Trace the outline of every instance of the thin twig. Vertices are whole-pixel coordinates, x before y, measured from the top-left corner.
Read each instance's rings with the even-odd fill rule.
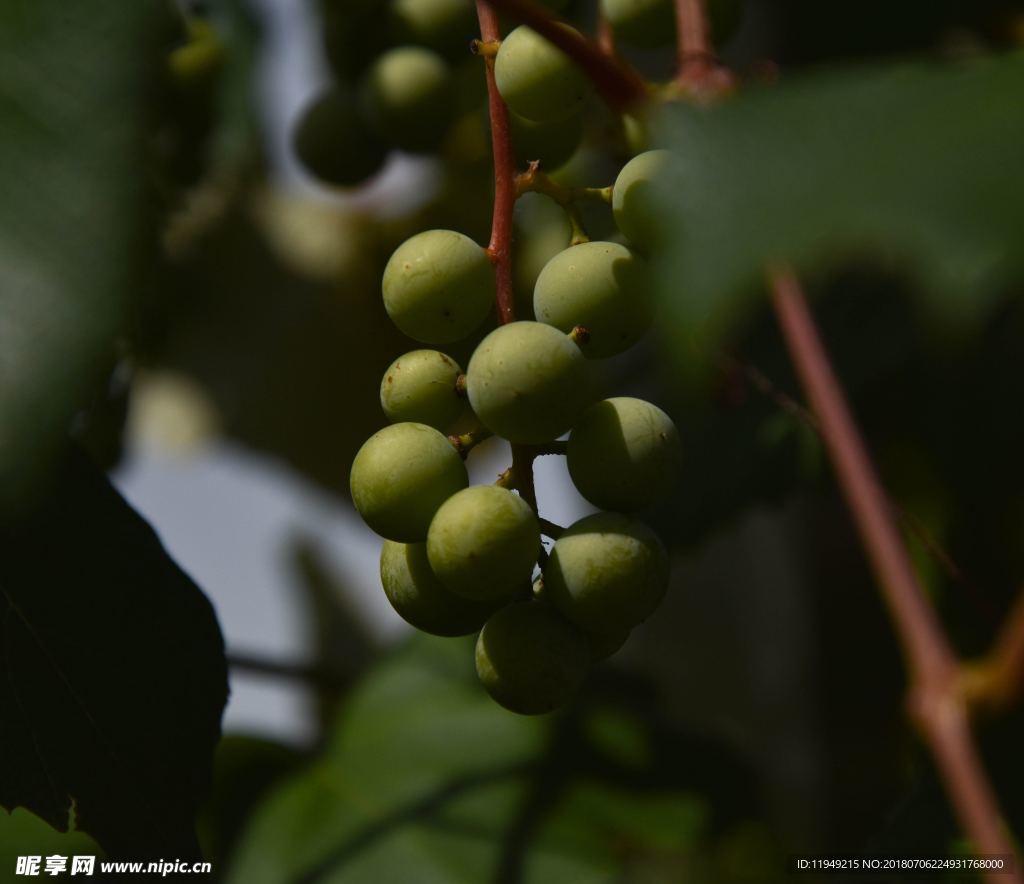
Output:
[[[513,212],[516,199],[516,171],[512,145],[508,110],[497,88],[494,70],[494,57],[485,57],[486,73],[494,166],[495,192],[491,237],[487,252],[494,266],[496,283],[496,307],[499,324],[515,321],[515,302],[512,275],[512,262]],[[537,512],[537,503],[533,477],[533,455],[521,446],[512,445],[512,480],[520,496]],[[501,35],[497,12],[492,4],[483,0],[477,0],[476,5],[482,41],[489,43],[500,41]]]
[[[227,656],[227,661],[231,670],[245,673],[294,681],[319,688],[340,692],[346,691],[351,685],[351,678],[339,672],[312,665],[276,660],[257,654],[242,652],[230,652]]]
[[[634,110],[647,100],[648,90],[637,72],[617,58],[608,54],[595,42],[561,23],[544,8],[532,0],[488,0],[484,5],[503,12],[533,29],[563,51],[574,61],[609,106],[618,113]],[[478,0],[478,11],[482,3]],[[483,35],[485,41],[491,39]]]
[[[1013,848],[1005,830],[992,787],[985,774],[969,729],[964,693],[961,689],[960,665],[915,574],[882,489],[809,312],[798,280],[787,267],[768,273],[776,314],[798,375],[821,426],[822,435],[843,492],[904,649],[911,675],[910,711],[934,757],[959,820],[980,854],[1013,856]],[[1022,882],[1020,874],[988,874],[990,882]]]
[[[735,85],[735,79],[730,71],[719,64],[716,58],[710,32],[710,21],[707,13],[706,0],[675,0],[677,25],[677,72],[675,82],[687,92],[700,97],[713,98],[731,91]]]
[[[996,709],[1009,707],[1024,694],[1024,590],[1018,596],[989,653],[983,661],[970,667],[965,678],[965,688],[969,700],[977,706]]]

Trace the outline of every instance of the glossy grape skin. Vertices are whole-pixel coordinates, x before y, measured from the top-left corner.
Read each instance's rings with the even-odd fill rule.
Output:
[[[367,118],[379,135],[389,143],[405,151],[423,153],[435,150],[445,135],[450,122],[454,96],[453,83],[448,65],[440,55],[427,48],[407,46],[392,49],[381,55],[367,71],[360,90]]]
[[[484,249],[464,234],[448,230],[428,230],[413,236],[396,249],[385,267],[382,286],[385,309],[396,326],[408,336],[428,344],[445,344],[466,337],[478,328],[492,309],[495,295],[494,272]]]
[[[533,715],[551,712],[569,701],[582,683],[590,667],[592,655],[587,639],[551,607],[540,601],[528,600],[512,603],[496,613],[484,626],[478,638],[475,653],[477,674],[491,697],[503,707],[519,714]]]
[[[369,128],[352,95],[342,87],[335,87],[318,96],[302,111],[292,134],[293,147],[300,163],[308,172],[325,183],[341,187],[349,187],[362,183],[382,167],[387,154],[386,146]]]
[[[496,434],[515,443],[538,443],[552,440],[568,430],[590,400],[590,381],[585,359],[574,342],[552,326],[540,323],[520,321],[503,325],[491,332],[479,345],[470,360],[466,374],[467,393],[473,410],[483,425]]]
[[[423,424],[407,422],[392,425],[377,432],[364,443],[354,459],[350,476],[350,488],[354,505],[370,528],[387,539],[408,543],[424,542],[432,518],[443,502],[469,483],[464,463],[447,438],[436,430]]]
[[[567,453],[567,465],[574,484],[588,501],[598,507],[619,512],[630,512],[648,507],[672,491],[678,478],[682,461],[682,450],[677,428],[665,412],[653,404],[632,397],[616,397],[596,403],[584,411],[570,435]]]
[[[541,547],[539,528],[535,514],[521,497],[509,490],[492,485],[465,488],[445,501],[434,516],[427,537],[427,552],[432,570],[441,582],[455,593],[480,601],[507,599],[520,587],[528,585]]]
[[[573,155],[581,143],[583,132],[583,120],[581,114],[574,114],[555,121],[540,123],[510,113],[510,124],[514,153],[519,166],[525,168],[533,161],[540,161],[540,169],[547,171],[557,169],[567,162]]]
[[[397,358],[386,371],[380,386],[380,402],[386,417],[393,423],[408,421],[425,424],[444,433],[468,408],[467,400],[456,392],[456,382],[462,371],[459,365],[445,354],[435,350],[420,349],[409,352]]]
[[[641,251],[648,251],[657,246],[667,238],[661,222],[667,199],[684,198],[678,193],[679,167],[678,158],[668,151],[660,149],[642,153],[630,160],[619,173],[613,187],[612,208],[616,224],[632,245]]]
[[[495,76],[498,90],[511,111],[526,119],[538,122],[547,122],[570,116],[580,110],[588,93],[587,81],[572,61],[559,49],[528,27],[520,26],[507,35],[502,42],[495,60]]]
[[[533,305],[536,318],[567,333],[580,324],[589,331],[589,339],[581,348],[584,355],[593,358],[603,358],[623,352],[638,341],[650,325],[652,316],[650,275],[645,261],[623,245],[610,242],[588,242],[568,248],[551,259],[541,272],[535,285]]]
[[[477,24],[472,0],[391,0],[390,13],[393,32],[397,45],[410,44],[426,46],[439,52],[465,51],[474,37],[478,36]]]
[[[430,568],[425,544],[407,544],[385,541],[380,556],[380,576],[385,593],[394,610],[409,624],[420,630],[434,635],[454,637],[471,634],[479,630],[497,607],[492,603],[473,601],[450,591],[439,581]]]
[[[582,630],[600,636],[614,636],[646,619],[662,600],[668,584],[668,555],[655,534],[642,523],[618,513],[598,513],[578,521],[564,532],[555,543],[545,572],[544,582],[546,597],[559,611]]]

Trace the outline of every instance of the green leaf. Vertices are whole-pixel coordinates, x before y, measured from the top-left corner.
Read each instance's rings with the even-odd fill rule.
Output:
[[[68,858],[68,870],[71,866],[71,856],[102,857],[102,852],[97,844],[84,833],[76,831],[59,832],[35,815],[23,809],[17,809],[10,813],[0,812],[0,879],[15,880],[18,857],[37,856],[42,857],[57,855]],[[45,863],[40,863],[41,870]]]
[[[100,376],[112,352],[127,307],[141,205],[138,188],[144,173],[141,137],[145,91],[152,70],[167,63],[148,40],[155,25],[166,17],[168,6],[159,0],[111,4],[105,0],[9,0],[0,5],[0,223],[0,509],[21,498],[58,447],[76,408]]]
[[[65,462],[48,497],[18,521],[0,524],[0,794],[0,807],[26,807],[56,829],[65,830],[73,808],[77,828],[92,835],[112,857],[184,857],[198,854],[194,830],[195,811],[208,785],[211,759],[227,694],[226,671],[221,635],[209,601],[165,553],[156,535],[85,458],[78,454]]]
[[[1024,53],[946,65],[910,64],[804,75],[769,88],[757,89],[711,110],[671,107],[659,122],[660,143],[679,154],[678,180],[664,183],[663,225],[672,232],[671,247],[658,256],[661,295],[678,326],[699,341],[703,352],[743,314],[769,262],[791,262],[801,271],[813,271],[845,258],[867,256],[895,262],[916,276],[931,307],[945,319],[959,322],[982,316],[1002,287],[1021,276],[1024,265],[1024,177],[1018,173],[1024,144]]]
[[[537,884],[601,884],[620,879],[633,860],[689,862],[708,847],[697,842],[712,828],[706,824],[714,813],[703,795],[679,781],[676,754],[694,751],[685,740],[671,742],[672,764],[651,757],[651,724],[629,705],[613,713],[585,701],[561,715],[530,718],[516,716],[496,706],[477,683],[472,660],[472,642],[418,636],[381,663],[352,694],[338,722],[335,735],[319,761],[279,789],[256,815],[238,848],[227,880],[233,884],[348,884],[407,884],[472,884],[497,877]],[[694,768],[715,765],[704,756]]]

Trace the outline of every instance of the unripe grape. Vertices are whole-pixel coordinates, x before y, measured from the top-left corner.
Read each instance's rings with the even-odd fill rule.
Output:
[[[541,547],[537,518],[527,503],[512,491],[494,485],[469,487],[455,494],[441,505],[431,523],[427,537],[427,553],[433,573],[453,592],[480,601],[506,599],[519,587],[528,585]]]
[[[441,56],[429,49],[407,46],[390,50],[379,57],[368,71],[361,87],[361,97],[369,120],[376,131],[391,144],[410,152],[430,152],[438,146],[450,123],[454,96],[449,68]]]
[[[510,711],[528,715],[550,712],[569,701],[584,680],[592,658],[587,639],[551,607],[540,601],[526,600],[508,605],[489,619],[478,637],[475,657],[478,676],[491,697]]]
[[[545,122],[563,118],[579,111],[588,93],[587,81],[572,61],[559,49],[528,27],[520,26],[507,35],[502,42],[495,60],[495,75],[497,87],[502,97],[513,112],[529,120]]]
[[[409,543],[424,541],[432,518],[443,502],[469,483],[464,463],[447,438],[436,430],[423,424],[407,422],[392,425],[377,432],[366,441],[355,457],[350,474],[350,488],[354,505],[370,528],[387,539]]]
[[[582,495],[595,506],[621,512],[628,512],[645,508],[672,491],[679,474],[682,458],[679,434],[670,417],[657,406],[637,398],[617,397],[598,402],[584,411],[568,439],[567,464],[573,482]]]
[[[520,166],[528,166],[530,162],[539,160],[543,170],[557,169],[570,159],[580,145],[583,132],[583,120],[581,114],[574,114],[559,120],[543,123],[535,122],[510,112],[511,135],[515,156]]]
[[[659,604],[667,588],[668,578],[668,559],[666,551],[654,533],[642,523],[617,513],[598,513],[576,522],[559,537],[554,546],[544,576],[546,597],[570,620],[583,630],[601,636],[614,636],[646,619]]]
[[[413,236],[396,249],[385,267],[382,286],[385,309],[397,327],[412,338],[430,344],[450,343],[465,337],[478,328],[492,308],[495,294],[494,272],[484,249],[467,236],[451,230],[429,230]]]
[[[425,544],[407,544],[385,541],[380,556],[380,576],[385,593],[395,611],[407,622],[421,631],[440,636],[458,636],[471,634],[479,630],[495,610],[495,604],[471,600],[450,591],[437,578],[431,570],[427,556]]]
[[[551,259],[541,272],[535,285],[533,305],[536,318],[567,333],[579,324],[589,331],[589,338],[581,350],[585,356],[599,358],[615,355],[634,345],[648,328],[652,317],[650,276],[646,262],[625,246],[610,242],[588,242],[568,248]]]
[[[503,325],[493,331],[481,342],[472,356],[466,374],[466,387],[471,406],[479,419],[489,430],[515,443],[538,443],[552,440],[569,429],[590,399],[589,379],[585,361],[578,346],[567,336],[550,325],[521,321]]]
[[[666,194],[671,194],[673,199],[678,199],[679,162],[670,151],[658,149],[640,154],[629,161],[620,172],[613,187],[612,204],[614,218],[619,229],[635,247],[645,252],[659,245],[665,238],[663,217],[667,199]]]
[[[422,45],[441,52],[460,50],[465,52],[471,41],[478,33],[472,0],[391,0],[391,17],[396,43]]]
[[[336,86],[314,99],[303,111],[293,132],[293,145],[298,159],[309,172],[326,183],[342,187],[353,186],[367,179],[382,166],[387,153],[385,145],[370,131],[353,98],[347,90]]]
[[[601,7],[617,38],[635,46],[647,48],[669,45],[675,40],[676,30],[676,20],[674,3],[670,0],[601,0]]]
[[[389,366],[381,382],[380,397],[382,408],[388,420],[394,423],[406,421],[422,423],[444,433],[467,408],[466,399],[456,392],[456,382],[462,371],[459,365],[447,355],[435,350],[420,349],[401,355]]]

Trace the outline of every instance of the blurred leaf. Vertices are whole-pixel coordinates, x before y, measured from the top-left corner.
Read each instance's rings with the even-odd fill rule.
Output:
[[[624,732],[650,729],[651,723],[624,710],[595,713],[593,697],[557,716],[522,718],[498,708],[478,685],[472,663],[472,642],[416,636],[376,668],[348,700],[337,729],[322,759],[278,790],[258,813],[242,840],[227,880],[246,884],[290,884],[290,882],[427,882],[476,884],[482,880],[523,880],[530,884],[575,884],[621,880],[618,876],[635,861],[681,858],[684,865],[706,855],[710,846],[698,843],[712,817],[721,822],[717,803],[679,777],[700,778],[702,772],[719,772],[712,790],[737,773],[721,768],[721,752],[700,753],[692,740],[678,735],[665,747],[670,755],[656,757],[627,746],[628,767],[619,767],[616,750],[607,753],[610,744],[621,745]],[[654,745],[651,734],[626,733],[626,744]]]
[[[58,855],[70,858],[76,856],[103,856],[99,846],[87,835],[78,831],[59,832],[34,814],[19,807],[10,814],[0,811],[0,879],[14,880],[18,857]]]
[[[148,38],[169,11],[164,2],[109,3],[104,0],[13,0],[0,6],[0,243],[0,509],[23,496],[63,438],[73,411],[100,378],[123,321],[129,297],[134,248],[139,239],[139,184],[144,175],[141,135],[146,87],[153,71],[166,62]]]
[[[680,156],[678,179],[663,186],[664,224],[676,234],[671,251],[659,256],[662,295],[679,327],[706,349],[738,318],[769,262],[787,260],[806,272],[838,258],[867,254],[890,259],[918,275],[932,307],[949,320],[978,317],[992,302],[993,296],[1024,269],[1024,177],[1017,172],[1024,149],[1024,53],[941,67],[909,64],[806,76],[747,94],[713,110],[671,107],[660,122],[660,140]]]
[[[165,552],[155,534],[81,454],[67,459],[48,498],[17,522],[0,525],[0,615],[6,625],[0,636],[0,806],[26,807],[57,829],[65,829],[73,805],[78,828],[92,835],[112,856],[189,856],[197,853],[193,822],[198,803],[209,783],[209,767],[227,691],[222,639],[210,602]]]

